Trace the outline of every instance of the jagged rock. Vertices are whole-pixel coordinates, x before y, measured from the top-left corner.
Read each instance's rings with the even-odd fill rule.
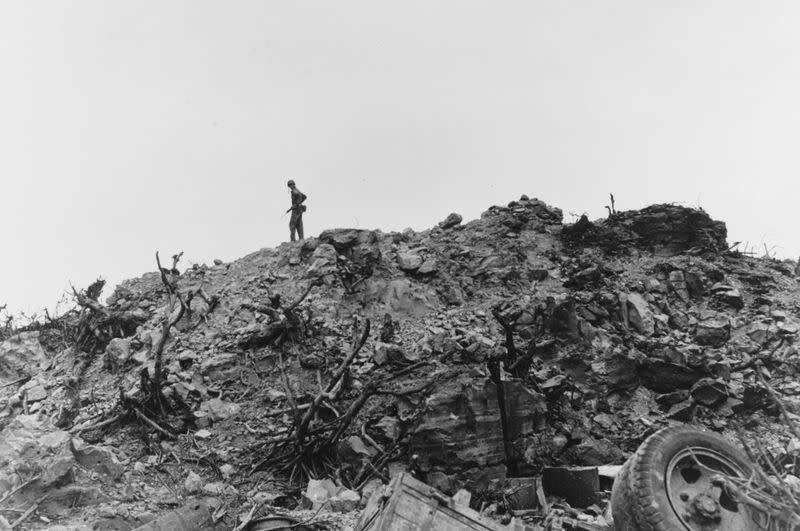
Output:
[[[15,485],[19,478],[18,474],[48,468],[65,455],[72,457],[69,447],[71,437],[68,432],[55,429],[36,415],[18,415],[3,429],[3,435],[0,439],[0,483],[5,479],[11,478],[10,486]]]
[[[727,387],[723,382],[710,378],[703,378],[693,385],[691,390],[691,394],[695,401],[700,404],[709,407],[713,407],[719,405],[725,401],[728,396]]]
[[[422,275],[427,275],[435,273],[438,271],[438,267],[436,259],[431,257],[429,257],[424,260],[422,264],[416,272]]]
[[[355,491],[348,489],[342,489],[334,496],[329,499],[330,511],[345,513],[353,511],[357,509],[361,501],[361,496]]]
[[[696,409],[695,403],[691,400],[686,400],[672,406],[668,412],[666,417],[683,422],[690,422],[694,417]]]
[[[679,311],[673,311],[669,316],[669,325],[673,328],[684,331],[688,329],[690,325],[690,321],[689,317],[685,312]]]
[[[597,466],[585,466],[583,467],[545,467],[542,472],[542,484],[545,494],[562,498],[573,507],[587,507],[599,501],[600,495],[600,490],[598,470]]]
[[[428,287],[413,283],[407,279],[396,279],[389,281],[368,279],[364,282],[365,290],[363,296],[370,308],[377,312],[384,313],[388,312],[394,315],[417,316],[425,314],[434,308],[437,298],[436,293]]]
[[[540,268],[535,268],[530,270],[530,274],[529,275],[531,280],[536,281],[543,281],[547,279],[549,275],[548,270]]]
[[[46,354],[39,340],[39,332],[32,331],[18,334],[7,339],[0,344],[0,385],[12,382],[26,376],[31,376],[37,373],[41,366],[48,361]]]
[[[418,356],[416,356],[409,354],[402,348],[397,345],[379,342],[376,343],[373,353],[373,359],[377,365],[382,365],[386,363],[400,364],[400,365],[412,363],[418,360]]]
[[[315,277],[335,273],[336,269],[338,254],[334,246],[326,243],[322,243],[316,247],[310,259],[311,264],[306,275],[308,277]]]
[[[212,482],[205,484],[202,488],[202,492],[206,494],[211,496],[230,495],[236,494],[236,488],[231,485],[227,484],[223,482]]]
[[[569,298],[564,298],[559,300],[554,301],[552,312],[547,324],[552,333],[556,335],[564,335],[576,339],[580,336],[578,328],[578,320],[575,302]]]
[[[318,479],[311,479],[308,484],[306,490],[303,494],[305,500],[310,504],[309,508],[316,511],[321,509],[331,498],[337,494],[340,488],[335,485],[332,480],[328,479],[316,480]]]
[[[225,479],[230,479],[233,474],[235,474],[236,470],[234,466],[228,463],[221,465],[220,467],[220,471]]]
[[[645,335],[652,335],[655,330],[655,325],[652,312],[648,303],[639,293],[628,293],[626,299],[629,324],[636,330]]]
[[[738,289],[734,288],[735,287],[720,284],[716,284],[711,288],[714,298],[720,302],[733,308],[739,310],[744,307],[744,301],[742,296]]]
[[[484,468],[500,465],[506,461],[496,387],[489,379],[474,379],[465,374],[445,382],[426,400],[425,413],[413,433],[411,443],[412,452],[419,456],[418,463],[421,470],[429,472],[441,466],[450,469]],[[527,389],[517,379],[503,382],[508,422],[507,430],[514,450],[521,456],[544,419],[547,408],[543,397]]]
[[[443,229],[448,229],[460,224],[461,224],[462,220],[462,216],[456,213],[450,213],[443,221],[439,223],[439,227]]]
[[[47,398],[48,394],[44,386],[34,379],[23,386],[20,390],[20,395],[25,397],[29,404],[41,401]]]
[[[72,440],[72,452],[78,464],[84,468],[107,476],[114,480],[118,479],[124,473],[124,468],[114,453],[111,449],[99,446],[86,445],[81,439],[76,438]]]
[[[690,300],[690,296],[685,277],[684,272],[680,270],[674,270],[669,273],[669,285],[683,302],[687,302]]]
[[[769,325],[763,322],[753,322],[749,328],[747,335],[750,339],[756,343],[763,345],[767,340],[770,336],[770,329]]]
[[[204,483],[203,479],[198,474],[193,471],[190,471],[184,482],[184,487],[186,491],[190,494],[194,494],[202,491]]]
[[[777,330],[778,334],[784,337],[797,335],[800,330],[796,324],[788,322],[779,322],[777,326]]]
[[[352,229],[335,229],[331,230],[327,230],[320,234],[319,239],[321,242],[330,244],[335,248],[337,253],[344,256],[349,260],[355,263],[372,263],[380,260],[380,251],[378,248],[379,236],[376,231]]]
[[[111,339],[106,347],[104,355],[107,363],[112,367],[121,367],[131,356],[131,339],[116,338]]]
[[[584,466],[597,466],[607,464],[623,463],[625,457],[624,453],[620,450],[618,446],[606,440],[588,437],[584,439],[577,445],[569,447],[561,456],[563,460],[572,464]]]
[[[684,366],[660,360],[656,360],[643,364],[640,368],[640,374],[643,384],[650,389],[662,393],[668,393],[680,389],[690,389],[701,377],[701,375],[689,368]]]
[[[212,381],[226,381],[238,379],[241,372],[241,367],[238,355],[233,353],[221,353],[213,356],[202,363],[200,367],[200,373],[207,377]]]
[[[238,404],[234,403],[226,402],[218,398],[213,398],[203,403],[201,407],[202,411],[206,412],[210,420],[214,422],[221,421],[238,414],[241,408]]]
[[[639,385],[640,381],[639,375],[637,369],[637,363],[635,359],[629,356],[619,354],[613,356],[605,362],[605,366],[606,378],[610,389],[615,390],[633,389]]]
[[[402,270],[408,272],[413,272],[420,268],[423,262],[422,257],[417,253],[410,251],[399,251],[396,256],[398,267]]]
[[[719,319],[710,319],[698,322],[695,333],[695,340],[698,344],[719,347],[726,343],[730,336],[730,321]]]
[[[651,278],[646,280],[645,284],[645,288],[648,292],[655,293],[666,293],[666,288],[659,280],[654,278]]]
[[[38,512],[52,517],[64,516],[76,508],[94,506],[110,502],[113,500],[98,487],[89,487],[77,485],[70,485],[53,490],[49,490],[46,497],[37,508]]]
[[[684,274],[686,285],[689,293],[691,297],[697,299],[705,295],[706,291],[706,284],[703,274],[693,271],[685,271]]]
[[[62,486],[73,482],[73,469],[76,463],[74,457],[67,450],[63,449],[56,456],[47,462],[47,466],[43,471],[39,486],[45,489]]]
[[[660,395],[656,397],[656,401],[660,404],[668,406],[672,406],[681,402],[688,400],[690,397],[690,391],[683,389],[671,392]]]

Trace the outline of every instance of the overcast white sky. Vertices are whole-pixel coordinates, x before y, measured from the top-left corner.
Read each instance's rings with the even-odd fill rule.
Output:
[[[0,303],[27,312],[53,303],[72,282],[81,288],[100,275],[111,283],[155,269],[153,254],[185,251],[185,264],[229,260],[288,239],[286,179],[293,178],[308,196],[307,234],[338,226],[392,230],[428,228],[454,210],[471,220],[492,204],[503,204],[525,193],[577,214],[604,217],[608,192],[615,193],[618,209],[640,208],[657,201],[701,206],[728,224],[730,241],[765,242],[793,259],[800,253],[797,224],[800,106],[800,4],[793,2],[595,0],[495,2],[485,1],[357,1],[3,0],[0,4],[0,219]]]

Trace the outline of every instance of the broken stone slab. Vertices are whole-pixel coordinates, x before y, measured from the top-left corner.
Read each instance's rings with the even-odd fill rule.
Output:
[[[585,508],[600,501],[600,490],[598,468],[594,467],[545,467],[542,472],[542,484],[545,494],[562,498],[573,507]]]

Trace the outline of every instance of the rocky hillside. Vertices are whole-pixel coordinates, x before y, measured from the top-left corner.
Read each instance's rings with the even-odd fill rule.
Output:
[[[473,505],[496,501],[510,477],[534,475],[551,464],[601,465],[622,463],[646,436],[669,423],[699,423],[733,438],[744,432],[777,453],[796,450],[761,379],[778,391],[792,416],[800,413],[797,339],[800,311],[794,263],[744,256],[727,248],[725,225],[703,212],[669,204],[564,225],[561,210],[525,196],[465,224],[455,213],[429,231],[394,233],[348,229],[325,230],[319,237],[258,251],[231,263],[157,271],[122,283],[104,304],[98,301],[99,284],[76,294],[76,309],[57,319],[6,334],[0,348],[0,514],[11,522],[23,516],[27,529],[131,529],[191,498],[202,498],[213,508],[220,529],[230,529],[256,505],[266,512],[297,508],[309,478],[331,478],[344,494],[336,499],[345,527],[357,513],[358,495],[405,469],[449,494],[465,486],[473,491]],[[163,350],[161,397],[154,396],[158,351]]]

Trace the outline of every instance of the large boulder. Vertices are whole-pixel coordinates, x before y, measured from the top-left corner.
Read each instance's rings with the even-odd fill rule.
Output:
[[[408,272],[413,272],[419,269],[423,262],[423,259],[420,255],[413,251],[399,251],[396,256],[398,267],[402,270]]]
[[[462,220],[463,220],[462,216],[456,213],[450,213],[443,221],[439,223],[439,227],[443,229],[448,229],[461,224]]]

